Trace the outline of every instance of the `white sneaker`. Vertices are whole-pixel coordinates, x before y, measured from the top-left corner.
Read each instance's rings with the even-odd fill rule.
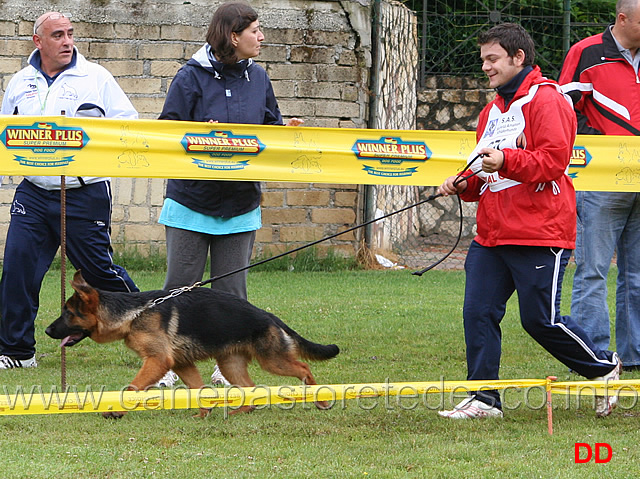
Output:
[[[438,411],[438,414],[442,417],[453,419],[468,419],[492,417],[503,417],[503,412],[497,408],[475,399],[475,395],[462,400],[453,410],[442,411]]]
[[[219,368],[217,364],[216,363],[214,370],[214,371],[211,376],[211,382],[215,385],[220,385],[229,386],[231,385],[229,381],[224,377]]]
[[[168,388],[173,386],[178,380],[178,376],[173,370],[169,370],[155,385],[157,387],[164,387]]]
[[[0,355],[0,369],[28,368],[33,367],[37,367],[35,356],[24,360],[18,360],[6,355]]]
[[[597,417],[605,417],[609,415],[617,405],[619,397],[617,393],[611,396],[595,396],[595,411]],[[622,363],[617,354],[614,352],[612,357],[617,363],[613,370],[604,376],[593,378],[593,380],[605,381],[605,385],[610,381],[619,380],[622,367]]]

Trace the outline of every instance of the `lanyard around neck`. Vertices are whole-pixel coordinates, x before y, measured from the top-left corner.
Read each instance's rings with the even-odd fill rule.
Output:
[[[35,74],[34,78],[39,104],[40,102],[40,111],[41,115],[44,115],[46,108],[47,100],[53,84],[58,77],[62,72],[60,72],[53,77],[49,77],[43,70],[37,69],[44,79],[47,84],[47,90],[43,103],[41,96],[39,88],[39,83],[37,73]]]
[[[38,99],[40,106],[40,115],[44,115],[48,98],[51,88],[52,87],[48,85],[46,94],[44,98],[44,103],[41,98],[41,94],[39,88],[39,83],[37,75],[35,77],[35,82]]]

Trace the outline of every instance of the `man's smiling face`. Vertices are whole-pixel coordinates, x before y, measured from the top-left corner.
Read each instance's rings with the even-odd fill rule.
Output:
[[[494,42],[481,45],[480,50],[483,72],[489,77],[489,88],[497,88],[503,86],[516,76],[523,68],[524,52],[519,49],[514,57],[510,57],[505,49],[497,42]]]

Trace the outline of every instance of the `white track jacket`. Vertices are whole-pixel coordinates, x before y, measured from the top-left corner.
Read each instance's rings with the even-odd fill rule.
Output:
[[[75,116],[80,105],[93,104],[104,111],[104,117],[117,118],[138,119],[138,114],[132,104],[109,71],[103,67],[86,59],[74,46],[76,63],[62,72],[49,87],[42,73],[31,64],[34,55],[40,55],[37,49],[29,56],[29,65],[15,74],[7,86],[0,111],[1,115],[10,115],[57,116],[63,113],[67,116]],[[26,176],[28,180],[39,187],[51,190],[60,189],[60,176]],[[66,177],[65,182],[67,189],[82,186],[77,177]],[[109,179],[102,177],[82,177],[86,185]]]

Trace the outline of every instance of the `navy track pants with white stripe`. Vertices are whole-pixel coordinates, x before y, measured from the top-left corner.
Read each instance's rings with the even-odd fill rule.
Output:
[[[51,264],[60,245],[60,190],[49,191],[36,186],[24,179],[16,190],[11,208],[11,219],[5,247],[2,276],[0,283],[0,353],[19,359],[29,358],[35,353],[34,324],[39,305],[39,295],[43,279]],[[111,199],[110,184],[107,180],[77,188],[67,189],[66,194],[66,225],[67,255],[73,266],[81,271],[86,281],[96,288],[111,291],[139,291],[123,267],[113,264],[110,237]],[[54,317],[44,319],[50,322]]]
[[[561,287],[565,269],[572,251],[551,247],[510,246],[484,247],[474,241],[470,246],[465,265],[466,276],[465,297],[463,314],[469,380],[498,379],[501,353],[501,322],[505,314],[507,301],[517,290],[521,322],[525,330],[552,355],[568,367],[587,378],[593,378],[607,374],[615,366],[611,352],[598,349],[580,326],[568,316],[560,316]],[[478,399],[501,407],[498,393],[494,391],[478,392]]]

